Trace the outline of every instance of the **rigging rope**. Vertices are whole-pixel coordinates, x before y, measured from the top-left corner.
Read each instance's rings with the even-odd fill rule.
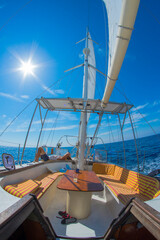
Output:
[[[102,99],[102,95],[101,95],[99,87],[97,86],[96,88],[98,92],[99,98]]]
[[[70,93],[73,87],[76,85],[78,79],[77,75],[78,76],[79,73],[78,70],[75,78],[74,77],[75,81],[74,79],[73,84],[70,84],[71,87],[69,89],[67,95],[66,93],[66,97],[69,96]],[[69,85],[69,81],[68,84]]]
[[[109,120],[108,115],[106,115],[107,119],[108,126],[109,130],[109,138],[110,148],[111,150],[111,137],[112,133],[111,132]]]
[[[90,22],[89,24],[90,17],[90,0],[88,0],[88,29],[89,27]]]
[[[43,140],[45,136],[45,131],[42,131],[39,143],[39,146],[43,146],[44,144],[43,145]],[[44,127],[44,126],[43,125],[43,127]],[[47,127],[47,126],[46,125],[46,127]]]
[[[7,143],[18,145],[20,145],[20,144],[15,142],[3,140],[0,140],[0,142],[4,143],[2,142]],[[36,146],[27,144],[27,146],[34,147]]]
[[[155,19],[158,24],[160,24],[160,21],[159,20],[149,8],[148,10],[148,8],[143,2],[144,7],[151,16]]]
[[[60,110],[57,114],[55,121],[53,123],[52,127],[53,129],[51,130],[47,139],[46,146],[48,142],[51,135],[52,133],[52,139],[51,137],[50,145],[52,145],[52,143],[54,135],[55,129],[60,113]],[[72,83],[72,86],[70,83],[70,77],[68,81],[67,80],[66,89],[68,89],[69,83],[71,86],[69,90],[68,90],[68,94],[67,92],[66,97],[70,95],[69,94],[71,91],[74,85],[75,85],[78,78],[77,77],[79,72],[77,71],[77,74],[75,80],[73,85]],[[79,57],[79,55],[82,51],[82,46],[81,48],[78,53],[78,54],[76,53],[75,55],[77,56],[73,58],[75,59],[73,66],[74,64],[74,66],[78,65],[76,64]],[[71,69],[71,72],[68,73],[73,73],[74,70],[78,70],[79,69],[73,69],[72,71]],[[66,92],[66,90],[64,91]],[[54,126],[55,124],[55,128]]]
[[[69,136],[66,136],[66,140],[69,145],[73,147],[75,147],[75,145],[73,145],[69,142],[68,137]],[[77,138],[78,138],[78,136],[74,136]],[[69,137],[71,137],[70,135]]]
[[[59,111],[55,120],[52,126],[53,130],[51,131],[50,131],[46,144],[46,146],[48,142],[52,132],[53,131],[52,137],[50,143],[52,146],[52,143],[55,131],[55,129],[60,113],[60,111]],[[77,77],[79,72],[77,70],[77,74],[75,78],[74,84],[71,85],[70,83],[71,86],[70,89],[69,88],[67,95],[66,93],[66,97],[70,95],[69,94],[71,91],[74,85],[75,85],[78,78],[79,77]],[[68,89],[68,86],[70,82],[69,80],[68,83],[65,85],[67,86],[66,89]],[[76,64],[78,57],[77,57],[74,63],[75,66]],[[72,74],[73,72],[75,70],[72,70]],[[76,55],[78,56],[78,54]],[[54,126],[55,124],[55,128]]]
[[[107,51],[108,53],[107,48],[107,46],[109,50],[109,48],[107,40],[107,23],[106,16],[105,12],[106,12],[103,0],[102,2],[103,14],[105,26],[105,35],[106,49],[105,54],[106,52],[105,57],[105,75],[107,75],[106,73],[107,73],[108,60],[107,62],[108,58],[107,57]],[[105,78],[105,85],[107,81],[107,76]]]
[[[131,116],[132,121],[134,126],[135,132],[137,143],[138,149],[139,147],[140,157],[142,157],[142,151],[141,146],[139,142],[138,134],[136,124],[134,118],[132,114],[130,114]],[[143,166],[144,164],[143,159],[141,163],[142,164],[143,162]],[[142,167],[144,168],[144,166]]]
[[[110,130],[113,142],[115,142],[115,141],[112,130],[112,129],[108,118],[108,124],[110,129]],[[108,117],[108,115],[106,116]]]
[[[137,139],[139,139],[136,125],[134,118],[132,113],[130,112],[131,119],[134,127],[136,139],[137,145],[139,148],[140,152],[141,152],[140,143],[139,145],[139,140]]]
[[[124,93],[121,89],[120,91],[115,85],[115,88],[118,92],[119,90],[119,93],[123,95],[128,102],[130,102],[130,104],[132,104],[136,110],[141,116],[149,126],[152,130],[155,135],[160,139],[160,137],[156,131],[155,131],[151,125],[139,110],[139,109],[136,108],[130,99],[126,96],[125,91]],[[120,81],[118,82],[122,85],[120,82]]]
[[[142,157],[141,148],[139,141],[138,134],[136,127],[136,126],[133,115],[130,113],[130,115],[135,131],[136,142],[137,148],[137,156],[138,154],[137,162],[138,160],[137,165],[137,166],[140,171],[140,163],[139,161],[140,157]],[[143,163],[143,168],[141,169],[144,169],[144,162],[140,162],[142,163]],[[140,156],[139,158],[139,153],[140,151]],[[138,151],[139,149],[139,152]]]
[[[57,123],[60,113],[60,110],[57,114],[57,116],[54,123],[55,128],[54,126],[52,137],[51,140],[50,145],[52,145],[54,135],[55,131],[55,130]]]
[[[34,0],[31,0],[29,1],[17,10],[12,16],[8,18],[6,22],[1,26],[3,27],[0,27],[0,31],[14,18],[20,11],[26,7],[29,3],[33,1]]]
[[[118,127],[119,125],[117,116],[115,116],[116,118],[116,124],[117,130],[118,140],[120,143],[120,132]]]
[[[57,116],[54,122],[53,121],[52,129],[49,134],[48,138],[47,139],[46,146],[48,142],[51,135],[52,133],[52,139],[51,137],[50,145],[52,145],[53,137],[54,137],[55,129],[60,113],[59,111],[57,115]],[[77,76],[79,72],[77,71],[77,74],[74,82],[75,83],[71,85],[70,89],[69,89],[67,94],[66,95],[66,97],[70,95],[69,94],[73,87],[76,83],[77,78],[78,80]],[[82,50],[82,46],[81,49],[79,52],[79,54],[76,54],[77,57],[76,57],[73,65],[76,65],[77,61],[79,57],[79,55]],[[70,82],[69,80],[66,85],[67,86],[66,89],[68,89],[68,86]],[[72,71],[71,69],[71,73],[70,71],[69,74],[73,73],[74,69]],[[77,70],[79,69],[75,69]],[[66,90],[64,91],[66,92]]]
[[[47,139],[46,144],[47,145],[52,132],[51,130],[50,132]],[[52,129],[53,129],[56,119],[55,120],[52,125],[51,128]],[[59,111],[57,114],[58,116]],[[56,116],[56,118],[57,118],[57,117]],[[51,146],[51,143],[50,144]]]
[[[19,145],[19,143],[7,141],[3,140],[3,141],[0,140],[0,142],[10,143],[13,144]]]
[[[61,81],[67,76],[71,74],[73,70],[67,74],[52,84],[38,95],[36,96],[38,97],[35,98],[24,107],[11,121],[3,131],[1,132],[0,137],[5,133],[5,132],[17,118],[35,101],[35,99],[39,97],[44,93],[46,92],[59,82]]]

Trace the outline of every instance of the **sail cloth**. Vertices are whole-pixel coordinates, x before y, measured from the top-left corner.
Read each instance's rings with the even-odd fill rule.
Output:
[[[94,99],[95,93],[96,76],[96,70],[91,67],[89,67],[88,70],[88,85],[87,98],[90,99]],[[95,54],[94,50],[93,41],[92,41],[90,33],[88,33],[88,47],[90,50],[88,57],[88,64],[94,67],[95,69],[96,67]],[[83,93],[82,98],[84,98],[84,87],[85,89],[84,82],[84,76],[83,78]],[[88,122],[90,115],[90,113],[87,113],[87,122]]]
[[[96,76],[96,70],[90,67],[89,66],[88,75],[88,99],[94,99],[95,93]],[[95,69],[96,67],[95,55],[94,51],[93,42],[91,39],[91,36],[89,32],[88,45],[89,50],[90,48],[90,52],[88,56],[88,63],[94,67]]]
[[[103,106],[108,103],[110,97],[114,87],[120,71],[126,52],[130,39],[134,24],[138,9],[140,0],[103,0],[105,4],[107,11],[108,18],[109,38],[109,51],[108,70],[107,83],[103,97],[102,102],[102,106]]]

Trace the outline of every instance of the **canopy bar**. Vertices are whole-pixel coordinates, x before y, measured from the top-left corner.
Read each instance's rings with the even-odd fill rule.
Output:
[[[80,98],[37,98],[36,101],[45,109],[47,109],[53,111],[53,110],[60,111],[65,111],[84,112],[98,113],[103,111],[104,113],[117,114],[124,114],[134,106],[129,104],[124,103],[120,103],[112,102],[107,103],[103,109],[101,105],[101,100],[97,99],[98,100],[93,99],[89,99],[85,100]],[[85,110],[84,108],[85,105]]]
[[[76,111],[76,107],[75,107],[74,103],[71,98],[68,98],[74,110],[75,111]]]

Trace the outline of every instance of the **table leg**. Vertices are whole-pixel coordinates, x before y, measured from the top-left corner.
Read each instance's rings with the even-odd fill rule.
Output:
[[[91,200],[92,192],[85,192],[71,191],[67,191],[67,204],[66,209],[67,213],[68,213],[73,217],[77,218],[78,219],[83,219],[88,217],[90,213],[91,207]]]

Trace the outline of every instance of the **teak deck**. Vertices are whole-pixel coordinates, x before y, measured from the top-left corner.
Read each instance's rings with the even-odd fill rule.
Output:
[[[57,188],[64,190],[75,191],[93,192],[99,191],[103,191],[104,188],[103,187],[100,181],[96,175],[93,171],[81,171],[78,173],[75,172],[75,170],[68,170],[63,176],[59,183],[58,182]],[[74,182],[73,180],[75,176],[75,174],[77,178],[77,182]]]

